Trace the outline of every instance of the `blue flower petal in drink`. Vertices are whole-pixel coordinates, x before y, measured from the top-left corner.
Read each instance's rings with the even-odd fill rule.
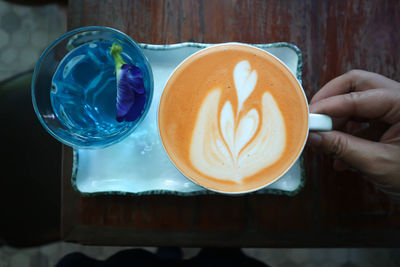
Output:
[[[135,65],[126,64],[121,57],[122,48],[118,43],[113,43],[110,52],[114,59],[117,84],[117,100],[116,107],[117,109],[116,118],[118,122],[127,121],[135,121],[142,114],[146,100],[146,96],[145,91],[142,71]]]

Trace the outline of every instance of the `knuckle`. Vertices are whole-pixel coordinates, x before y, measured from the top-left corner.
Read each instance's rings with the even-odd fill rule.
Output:
[[[344,75],[348,76],[348,78],[350,82],[349,87],[350,87],[350,91],[354,91],[360,84],[362,84],[365,79],[366,75],[367,77],[367,72],[363,70],[355,69],[353,69],[349,71]]]
[[[336,158],[340,159],[344,157],[346,153],[348,145],[348,142],[346,138],[344,138],[340,135],[334,135],[336,136],[332,136],[331,141],[329,142],[327,147],[329,152],[330,153]]]
[[[350,108],[350,112],[351,114],[355,114],[357,111],[357,103],[359,102],[360,98],[360,93],[358,92],[351,92],[347,94],[345,94],[343,95],[343,99],[348,103]]]
[[[354,80],[357,80],[361,78],[365,73],[365,71],[357,69],[353,69],[349,71],[345,74],[351,77],[353,81]]]

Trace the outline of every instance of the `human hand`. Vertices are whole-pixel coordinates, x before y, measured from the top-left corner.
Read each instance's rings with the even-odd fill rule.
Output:
[[[335,170],[343,170],[351,167],[361,172],[383,191],[395,197],[400,197],[400,83],[387,78],[381,75],[361,70],[352,70],[330,81],[317,92],[311,101],[310,112],[325,114],[332,116],[335,130],[326,132],[316,132],[310,133],[309,142],[315,148],[333,156]]]

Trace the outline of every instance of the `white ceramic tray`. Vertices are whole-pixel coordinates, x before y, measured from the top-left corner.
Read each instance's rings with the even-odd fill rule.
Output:
[[[75,149],[72,179],[72,183],[76,190],[84,195],[115,194],[132,194],[137,195],[160,194],[192,195],[209,194],[210,192],[195,184],[181,174],[174,166],[165,152],[158,134],[156,122],[158,105],[165,83],[176,66],[187,57],[199,50],[212,45],[213,44],[187,43],[169,45],[160,45],[140,44],[140,45],[152,68],[154,77],[154,94],[150,109],[146,117],[138,127],[133,134],[119,143],[103,149],[90,150],[86,149]],[[302,156],[283,177],[262,190],[255,193],[295,195],[304,184],[303,160]],[[262,44],[254,45],[271,53],[283,61],[301,82],[301,75],[302,59],[300,50],[294,45],[287,43],[275,43],[271,44]]]

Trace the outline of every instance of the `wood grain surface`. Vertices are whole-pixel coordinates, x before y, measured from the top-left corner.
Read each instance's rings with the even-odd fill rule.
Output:
[[[236,197],[217,195],[188,197],[166,196],[125,197],[119,196],[82,197],[71,188],[72,150],[64,146],[63,155],[62,200],[62,233],[64,240],[90,244],[171,246],[314,247],[382,246],[397,246],[400,238],[400,206],[394,203],[357,173],[352,171],[340,172],[333,171],[331,160],[305,149],[307,182],[302,191],[294,197],[267,195],[251,195]],[[104,25],[118,29],[128,34],[137,42],[163,44],[189,41],[211,43],[234,41],[254,43],[290,42],[298,46],[303,53],[303,86],[309,99],[329,80],[351,69],[363,69],[380,73],[396,80],[400,80],[400,31],[400,2],[396,0],[390,1],[348,1],[336,0],[314,1],[186,0],[117,1],[69,0],[68,25],[69,29],[90,25]]]

